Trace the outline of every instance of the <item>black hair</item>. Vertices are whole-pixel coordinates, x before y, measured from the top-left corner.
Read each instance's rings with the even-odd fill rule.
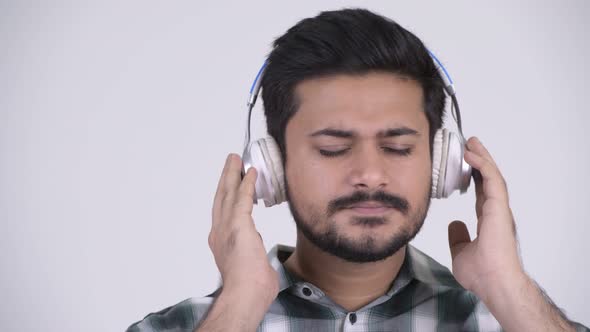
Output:
[[[273,48],[268,57],[266,70],[261,83],[268,134],[275,139],[279,146],[284,164],[286,156],[285,130],[288,122],[298,109],[298,102],[295,96],[295,86],[307,79],[322,77],[339,74],[360,75],[375,71],[388,72],[417,81],[423,89],[423,104],[429,125],[430,145],[431,155],[434,135],[441,127],[446,97],[444,90],[444,82],[428,51],[419,38],[392,20],[364,9],[344,9],[336,11],[324,11],[315,17],[303,19],[274,41]]]

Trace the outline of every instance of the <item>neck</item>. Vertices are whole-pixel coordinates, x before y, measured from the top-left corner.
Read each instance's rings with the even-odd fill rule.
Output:
[[[393,255],[381,261],[366,263],[351,263],[323,251],[311,243],[298,231],[295,250],[284,263],[285,268],[291,273],[306,281],[311,283],[318,287],[336,303],[349,311],[355,311],[387,292],[398,273],[404,260],[406,249],[405,245]]]

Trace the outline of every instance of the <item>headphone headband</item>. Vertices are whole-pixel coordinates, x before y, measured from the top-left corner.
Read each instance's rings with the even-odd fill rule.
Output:
[[[463,143],[467,142],[463,134],[460,110],[455,94],[456,94],[453,81],[450,75],[440,60],[436,56],[434,53],[427,49],[427,50],[438,70],[443,73],[442,77],[446,79],[444,90],[450,97],[452,102],[451,113],[457,125]],[[248,147],[251,139],[251,112],[257,100],[261,88],[262,76],[263,78],[268,62],[269,61],[265,61],[259,70],[251,86],[249,93],[247,104],[248,111],[247,126],[245,133],[244,150]]]

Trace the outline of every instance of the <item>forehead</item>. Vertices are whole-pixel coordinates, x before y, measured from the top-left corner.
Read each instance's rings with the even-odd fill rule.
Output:
[[[357,127],[363,127],[366,131],[379,130],[385,126],[404,125],[422,131],[427,122],[423,106],[423,94],[421,86],[414,80],[402,77],[395,74],[382,72],[371,72],[363,75],[335,75],[305,80],[297,85],[295,89],[295,96],[299,107],[292,120],[305,127],[317,128],[323,126],[345,127],[347,129],[353,129]]]

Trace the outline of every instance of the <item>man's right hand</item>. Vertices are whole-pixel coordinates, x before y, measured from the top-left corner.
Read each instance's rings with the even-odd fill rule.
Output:
[[[223,281],[222,291],[203,323],[200,330],[206,330],[219,327],[230,328],[229,324],[242,330],[255,330],[270,305],[277,295],[279,286],[278,275],[268,261],[262,239],[256,229],[252,218],[253,202],[257,174],[254,168],[249,169],[243,179],[241,179],[242,162],[239,156],[231,153],[227,159],[220,179],[214,201],[212,212],[212,226],[208,241]]]

